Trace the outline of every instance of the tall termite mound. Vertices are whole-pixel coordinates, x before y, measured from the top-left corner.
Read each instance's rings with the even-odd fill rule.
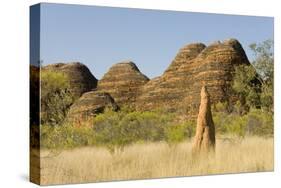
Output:
[[[201,98],[197,122],[196,132],[192,148],[193,153],[207,152],[216,150],[215,149],[215,128],[214,123],[212,117],[210,99],[209,93],[208,92],[206,86],[203,86],[201,90]]]

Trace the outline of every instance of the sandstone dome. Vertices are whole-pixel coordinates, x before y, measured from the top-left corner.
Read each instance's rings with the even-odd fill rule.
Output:
[[[141,95],[138,96],[137,101],[137,109],[142,110],[150,110],[154,108],[165,108],[172,111],[177,111],[180,109],[191,114],[197,114],[200,101],[200,91],[203,84],[207,86],[210,93],[211,103],[214,103],[227,100],[232,97],[228,93],[233,76],[235,66],[243,64],[250,65],[250,64],[241,44],[235,39],[230,39],[225,41],[213,43],[206,47],[203,43],[189,45],[191,46],[195,46],[194,50],[189,50],[188,45],[181,49],[175,57],[168,69],[160,77],[151,80],[141,88]]]
[[[125,62],[118,63],[112,66],[108,71],[102,78],[102,79],[98,81],[98,85],[97,88],[99,91],[103,91],[109,93],[115,100],[117,104],[122,106],[123,105],[134,106],[136,99],[136,98],[139,94],[139,88],[145,84],[149,81],[149,78],[142,74],[138,68],[133,62],[129,61],[125,61]]]
[[[91,90],[96,88],[97,84],[97,80],[92,74],[88,68],[83,64],[78,62],[75,62],[71,63],[59,63],[47,65],[43,67],[42,66],[42,71],[47,70],[62,72],[68,75],[68,76],[70,80],[70,84],[71,90],[77,98],[81,96],[83,93]]]
[[[70,122],[82,122],[95,116],[96,114],[101,113],[107,108],[108,108],[116,112],[119,108],[112,97],[108,93],[99,91],[91,91],[85,93],[76,101],[74,103],[70,108],[67,117],[67,121]]]

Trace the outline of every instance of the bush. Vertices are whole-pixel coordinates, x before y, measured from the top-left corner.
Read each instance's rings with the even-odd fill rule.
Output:
[[[172,144],[176,144],[182,141],[187,138],[191,138],[195,133],[196,125],[194,121],[188,121],[182,124],[174,125],[167,126],[165,129],[165,139],[168,143]]]
[[[105,146],[111,150],[118,148],[122,148],[126,145],[137,142],[152,141],[157,141],[164,140],[165,136],[165,127],[172,124],[173,117],[171,114],[167,115],[160,112],[131,112],[127,113],[122,111],[118,112],[107,111],[106,113],[100,114],[95,117],[93,126],[96,143],[99,145]]]
[[[49,125],[41,125],[40,127],[41,129],[40,134],[40,144],[42,148],[51,149],[66,149],[73,148],[81,146],[84,146],[95,145],[95,143],[93,131],[91,127],[77,127],[70,125],[55,126]]]
[[[40,115],[42,124],[57,125],[62,123],[64,119],[71,104],[73,103],[74,99],[73,95],[70,91],[69,78],[65,74],[57,72],[47,71],[42,71],[41,74],[41,113]]]
[[[41,125],[41,148],[54,149],[72,148],[82,146],[87,146],[91,145],[107,147],[112,152],[122,150],[124,146],[138,142],[145,142],[166,141],[170,144],[175,144],[193,136],[195,132],[195,122],[189,121],[182,124],[175,123],[175,115],[172,113],[166,113],[160,110],[143,112],[124,110],[116,112],[106,109],[104,113],[97,115],[93,120],[92,126],[81,126],[67,125],[55,126],[44,124],[46,125]]]
[[[212,106],[212,111],[215,112],[227,112],[228,104],[225,102],[219,102],[215,104]]]
[[[259,109],[252,109],[247,116],[247,133],[252,135],[265,136],[272,136],[274,132],[274,122],[272,113],[270,112]]]
[[[260,109],[250,109],[250,113],[243,115],[238,114],[240,113],[234,113],[228,114],[221,112],[217,112],[213,113],[213,118],[215,125],[217,134],[229,134],[244,137],[246,134],[262,136],[272,136],[273,134],[273,117],[271,113]]]
[[[271,39],[264,41],[261,43],[254,43],[249,46],[254,53],[254,59],[252,63],[254,66],[256,70],[259,75],[259,80],[261,83],[261,97],[260,95],[261,101],[261,107],[265,110],[270,111],[268,112],[273,112],[274,96],[273,97],[274,75],[274,41]]]
[[[44,125],[40,125],[41,131],[41,148],[56,149],[71,148],[83,146],[100,146],[108,148],[111,152],[120,151],[127,145],[134,143],[152,142],[161,141],[166,141],[169,145],[174,146],[185,139],[193,137],[195,133],[196,125],[196,121],[188,121],[180,124],[175,121],[175,114],[171,113],[166,113],[162,111],[151,111],[143,112],[122,110],[117,112],[111,111],[106,109],[104,113],[97,115],[90,126],[84,126],[64,125],[60,126]],[[213,118],[215,125],[217,135],[221,135],[223,134],[243,137],[246,135],[271,136],[273,135],[273,117],[270,112],[263,111],[259,109],[251,109],[249,113],[245,115],[241,115],[238,113],[230,113],[222,111],[213,113]]]
[[[260,95],[261,91],[260,90],[261,84],[258,78],[258,76],[255,69],[252,65],[240,65],[235,67],[235,73],[233,79],[232,88],[235,94],[237,95],[242,106],[253,107],[253,108],[260,107]]]

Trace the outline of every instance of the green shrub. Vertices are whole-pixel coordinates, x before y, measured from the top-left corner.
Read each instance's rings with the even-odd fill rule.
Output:
[[[215,112],[227,112],[228,106],[227,102],[219,102],[215,104],[212,106],[212,111]]]
[[[273,107],[274,101],[273,89],[274,83],[274,42],[271,38],[260,43],[254,43],[249,46],[250,48],[254,53],[254,58],[252,62],[259,76],[258,78],[261,84],[261,93],[260,97],[261,101],[261,108],[270,112],[274,111]]]
[[[42,148],[51,149],[67,149],[81,146],[85,146],[94,145],[95,143],[93,131],[91,127],[77,127],[70,125],[55,126],[49,125],[41,125],[40,128],[41,129],[40,134],[41,132],[40,139],[40,144]]]
[[[233,134],[242,137],[244,137],[246,132],[246,122],[247,118],[243,116],[235,115],[229,115],[227,124],[225,124],[226,133],[229,134]]]
[[[165,139],[168,143],[173,144],[179,143],[180,142],[187,138],[191,138],[195,133],[196,125],[194,121],[189,121],[182,124],[174,125],[167,126],[165,129]]]
[[[123,111],[123,110],[116,112],[108,110],[105,110],[105,112],[97,115],[93,120],[92,126],[84,126],[62,125],[61,126],[45,125],[40,126],[41,141],[40,143],[42,148],[52,149],[75,148],[73,147],[89,146],[93,145],[106,147],[112,152],[122,150],[125,146],[133,143],[137,143],[161,141],[165,141],[173,146],[185,139],[193,137],[195,133],[196,125],[196,121],[187,121],[181,124],[175,121],[175,114],[161,111],[137,112],[139,111]],[[215,125],[217,135],[221,135],[223,134],[243,137],[248,134],[262,136],[273,136],[273,117],[271,113],[257,109],[251,109],[249,113],[245,115],[240,115],[239,113],[217,112],[213,112],[213,118]]]
[[[105,146],[112,150],[116,148],[122,148],[126,145],[137,142],[150,141],[157,141],[164,140],[165,137],[164,132],[165,127],[170,125],[172,123],[173,117],[171,114],[167,115],[159,112],[131,112],[127,113],[122,111],[118,112],[107,111],[106,113],[100,114],[95,117],[93,126],[96,143],[99,145]]]
[[[272,113],[270,112],[259,109],[252,109],[247,115],[247,133],[249,134],[261,136],[272,136],[274,132],[274,121]]]
[[[242,106],[253,107],[253,108],[261,106],[260,101],[260,89],[261,85],[258,79],[258,74],[257,76],[256,69],[251,65],[240,65],[235,67],[235,73],[233,79],[232,85],[232,89],[236,95],[237,95]]]
[[[41,74],[41,96],[40,94],[41,100],[41,113],[40,115],[42,124],[57,125],[62,123],[64,119],[71,104],[73,103],[74,99],[73,95],[70,91],[69,79],[67,75],[62,73],[50,71],[42,71]]]
[[[251,109],[249,113],[244,115],[240,115],[239,113],[233,113],[229,114],[220,112],[217,112],[213,113],[213,118],[215,125],[217,134],[229,134],[244,137],[246,134],[262,136],[268,136],[273,135],[273,117],[271,113],[260,109]]]
[[[241,116],[237,114],[214,113],[214,118],[213,118],[215,125],[217,134],[227,134],[239,136],[244,137],[246,132],[244,131],[246,130],[247,118],[246,116]]]

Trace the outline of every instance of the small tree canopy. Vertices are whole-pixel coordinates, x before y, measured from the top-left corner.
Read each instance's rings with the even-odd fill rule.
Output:
[[[258,44],[255,43],[250,45],[250,47],[254,54],[254,59],[250,65],[241,65],[235,68],[235,72],[232,87],[233,91],[239,96],[240,104],[245,107],[246,105],[248,108],[253,107],[260,107],[265,110],[273,112],[273,82],[274,68],[273,45],[273,40],[267,40],[263,42]]]
[[[258,44],[255,43],[250,45],[250,47],[254,53],[255,58],[253,62],[252,63],[260,77],[260,82],[262,83],[261,90],[261,103],[263,108],[269,110],[273,112],[273,108],[274,98],[273,94],[274,76],[274,46],[273,40],[270,39]]]
[[[256,72],[254,67],[250,65],[240,65],[235,68],[235,73],[232,87],[236,94],[238,94],[239,99],[241,104],[243,105],[247,105],[249,107],[255,107],[260,105],[259,90],[260,85],[256,81]]]
[[[70,84],[68,76],[62,73],[50,71],[42,71],[41,74],[41,80],[40,78],[41,84],[41,116],[41,124],[46,124],[44,123],[55,125],[60,124],[64,119],[70,106],[73,102],[74,98],[72,93],[70,91]]]

